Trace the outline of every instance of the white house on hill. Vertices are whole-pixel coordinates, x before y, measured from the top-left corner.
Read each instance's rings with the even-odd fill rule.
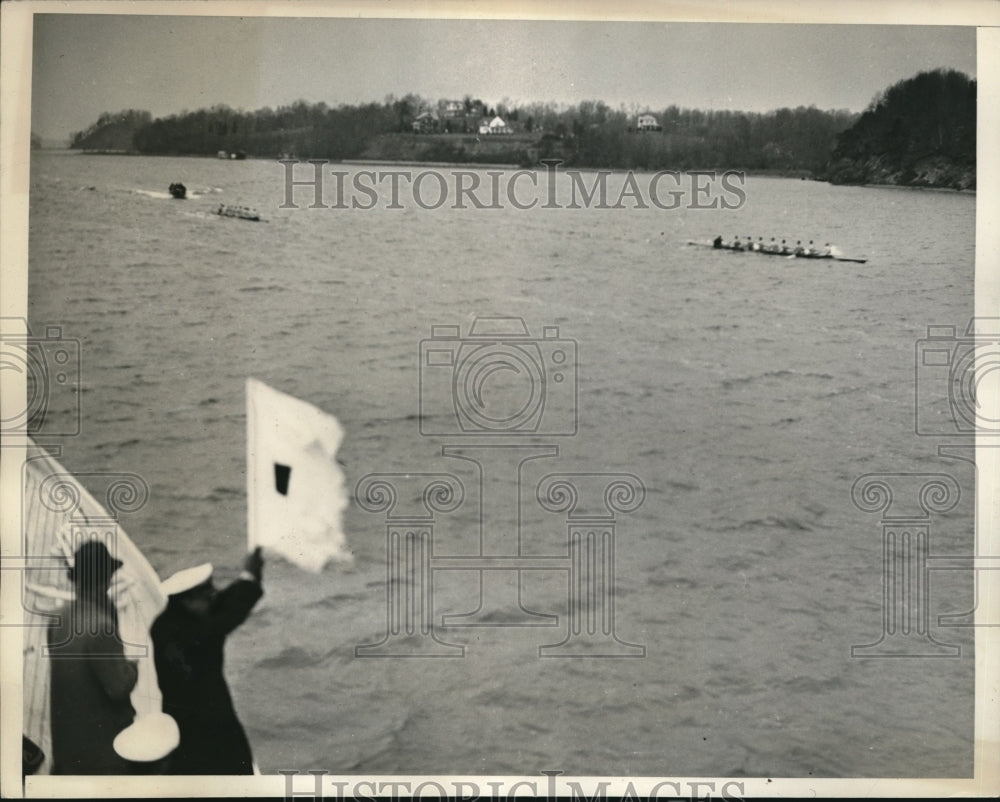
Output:
[[[495,116],[493,119],[487,122],[484,118],[481,122],[478,130],[480,134],[492,135],[513,133],[506,122],[500,116]]]

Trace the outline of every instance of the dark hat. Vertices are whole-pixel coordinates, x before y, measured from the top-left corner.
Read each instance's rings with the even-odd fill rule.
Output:
[[[100,575],[108,576],[123,565],[122,561],[115,558],[111,555],[104,543],[98,540],[91,540],[84,543],[76,550],[72,569],[74,581],[78,583],[84,582],[88,579]]]
[[[89,564],[94,565],[100,564],[113,565],[117,568],[122,566],[123,562],[113,557],[103,542],[99,540],[89,540],[81,545],[74,554],[74,565],[78,567]]]

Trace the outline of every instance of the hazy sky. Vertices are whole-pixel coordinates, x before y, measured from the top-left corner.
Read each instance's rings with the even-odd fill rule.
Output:
[[[414,92],[432,100],[472,95],[494,104],[506,98],[513,102],[601,100],[614,107],[659,109],[671,104],[683,107],[762,111],[801,104],[861,111],[880,90],[923,69],[950,67],[975,76],[975,28],[667,23],[522,22],[461,20],[268,19],[209,17],[39,15],[35,17],[31,129],[45,138],[64,138],[94,122],[101,112],[143,108],[157,116],[224,103],[235,108],[275,107],[299,99],[350,104]]]

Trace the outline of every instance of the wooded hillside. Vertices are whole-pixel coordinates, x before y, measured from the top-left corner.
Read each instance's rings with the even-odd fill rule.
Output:
[[[950,70],[934,70],[897,83],[876,97],[854,125],[839,136],[828,171],[828,179],[835,183],[884,183],[964,189],[975,188],[977,83],[962,73]]]

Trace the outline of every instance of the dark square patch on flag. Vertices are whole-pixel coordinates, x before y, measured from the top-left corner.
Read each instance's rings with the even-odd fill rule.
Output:
[[[274,463],[275,479],[275,485],[277,492],[287,497],[291,468],[292,467],[278,463]]]

